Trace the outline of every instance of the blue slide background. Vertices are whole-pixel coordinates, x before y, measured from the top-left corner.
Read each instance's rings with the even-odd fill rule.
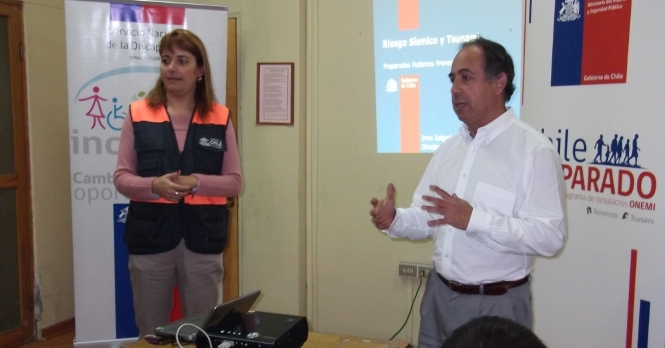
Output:
[[[399,31],[397,23],[397,0],[374,0],[375,86],[376,90],[377,132],[377,152],[382,153],[400,153],[400,133],[399,92],[385,92],[389,79],[399,81],[399,75],[420,74],[420,126],[421,140],[424,135],[435,137],[440,140],[429,142],[421,141],[421,148],[440,144],[442,138],[456,134],[461,124],[452,109],[449,78],[450,66],[442,66],[388,70],[384,68],[384,64],[410,63],[421,61],[452,61],[459,48],[461,43],[446,43],[433,46],[408,46],[399,48],[383,48],[383,40],[407,40],[407,45],[410,38],[443,37],[450,35],[455,36],[479,34],[486,38],[500,43],[508,50],[514,61],[516,73],[514,82],[517,88],[508,105],[519,114],[521,88],[522,44],[522,20],[523,6],[521,0],[465,0],[461,1],[419,0],[419,29]],[[434,152],[431,150],[421,150],[421,152]]]

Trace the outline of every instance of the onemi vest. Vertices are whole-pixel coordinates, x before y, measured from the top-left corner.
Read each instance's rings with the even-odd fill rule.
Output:
[[[187,132],[183,153],[179,151],[177,139],[168,114],[164,106],[154,109],[150,108],[144,99],[130,104],[130,111],[134,133],[134,147],[137,157],[137,174],[142,177],[157,177],[178,171],[183,175],[197,173],[209,175],[221,175],[224,153],[227,148],[225,136],[229,117],[229,110],[225,107],[215,103],[204,121],[196,110],[194,113]],[[171,250],[177,246],[183,238],[188,249],[196,253],[209,254],[220,254],[227,244],[228,212],[225,197],[201,196],[194,194],[186,196],[176,203],[160,198],[147,201],[130,200],[126,223],[124,239],[130,254],[154,254]]]

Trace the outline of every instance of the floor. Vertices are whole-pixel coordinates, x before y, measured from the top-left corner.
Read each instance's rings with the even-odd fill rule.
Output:
[[[73,331],[63,334],[45,341],[34,342],[20,347],[21,348],[73,348],[73,342],[75,335]]]

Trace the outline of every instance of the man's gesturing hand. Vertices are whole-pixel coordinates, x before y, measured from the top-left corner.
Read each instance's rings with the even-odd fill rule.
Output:
[[[461,199],[455,194],[451,195],[437,186],[433,185],[428,186],[438,197],[424,195],[422,198],[433,205],[423,205],[421,208],[427,212],[441,215],[444,218],[428,221],[428,225],[433,227],[447,224],[461,230],[466,230],[473,210],[472,206],[466,201]]]
[[[390,183],[387,188],[387,196],[383,199],[379,201],[377,198],[372,198],[370,203],[373,207],[370,212],[372,222],[376,228],[383,230],[387,229],[391,224],[394,219],[396,213],[394,201],[394,197],[395,189],[394,185]]]

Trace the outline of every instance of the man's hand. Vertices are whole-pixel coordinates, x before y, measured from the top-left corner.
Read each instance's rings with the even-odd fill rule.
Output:
[[[173,202],[177,202],[185,196],[191,193],[191,188],[187,186],[178,184],[177,182],[179,179],[179,172],[172,172],[156,178],[152,183],[152,192],[165,199]]]
[[[381,230],[388,229],[394,219],[396,213],[394,201],[394,197],[395,189],[394,185],[390,183],[387,188],[387,196],[380,201],[376,198],[372,198],[370,203],[373,207],[370,212],[372,218],[371,220],[375,227]]]
[[[424,205],[420,208],[430,213],[442,215],[443,219],[429,220],[428,225],[432,227],[447,224],[461,230],[466,230],[473,210],[472,206],[466,201],[461,199],[455,194],[451,195],[437,186],[431,184],[429,188],[440,197],[437,197],[424,195],[422,198],[433,205]]]

